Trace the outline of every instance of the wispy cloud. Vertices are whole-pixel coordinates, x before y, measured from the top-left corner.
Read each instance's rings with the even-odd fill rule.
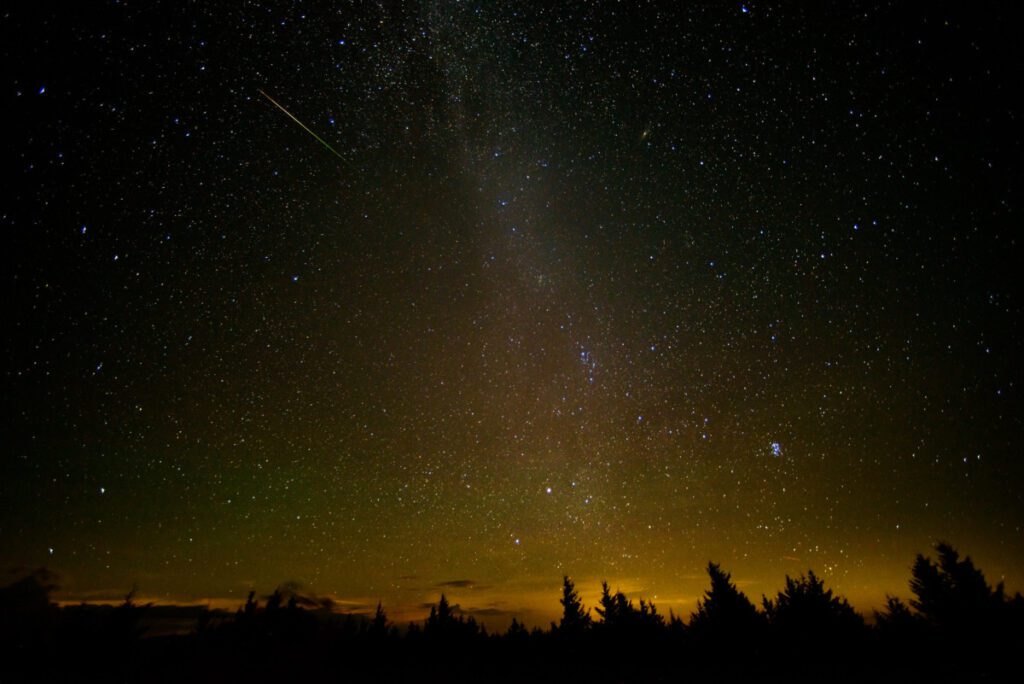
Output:
[[[480,584],[473,580],[469,579],[459,579],[457,580],[450,580],[441,582],[434,585],[435,588],[482,589],[486,589],[490,586]]]

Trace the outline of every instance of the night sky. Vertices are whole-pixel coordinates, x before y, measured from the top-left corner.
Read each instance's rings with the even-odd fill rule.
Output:
[[[0,564],[5,574],[42,565],[59,573],[63,601],[115,599],[136,584],[146,600],[240,604],[250,587],[262,594],[289,580],[356,612],[381,600],[394,617],[415,617],[443,591],[465,612],[504,626],[514,614],[534,625],[556,614],[562,574],[573,575],[591,606],[600,580],[686,616],[707,583],[702,567],[714,559],[756,600],[810,567],[862,611],[906,592],[913,555],[947,539],[1010,590],[1024,589],[1021,246],[1022,120],[1014,101],[1024,83],[1018,22],[1010,5],[756,3],[510,3],[483,1],[414,4],[91,2],[65,9],[34,2],[3,10],[3,271],[4,445],[0,470]]]

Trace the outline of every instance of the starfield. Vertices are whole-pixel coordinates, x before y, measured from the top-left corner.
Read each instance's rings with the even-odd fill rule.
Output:
[[[134,2],[18,3],[0,10],[3,112],[3,425],[0,470],[0,679],[227,681],[247,679],[599,681],[1016,679],[1023,645],[1020,591],[1024,585],[1024,412],[1021,401],[1022,51],[1015,3],[869,2]]]

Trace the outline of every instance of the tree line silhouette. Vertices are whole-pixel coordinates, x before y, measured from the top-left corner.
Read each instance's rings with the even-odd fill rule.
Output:
[[[654,603],[641,599],[636,603],[604,582],[597,606],[586,607],[571,577],[563,577],[560,618],[547,629],[528,629],[515,618],[504,633],[493,633],[441,596],[425,620],[400,627],[389,620],[381,603],[372,615],[337,615],[328,601],[315,601],[283,586],[260,602],[254,591],[236,613],[201,610],[188,633],[145,635],[146,616],[160,607],[136,604],[134,588],[119,606],[72,606],[61,608],[49,601],[55,578],[41,569],[0,590],[0,681],[43,680],[100,676],[120,681],[292,681],[298,679],[393,681],[682,681],[710,676],[719,681],[747,681],[754,677],[792,680],[971,681],[1008,681],[1019,676],[1024,643],[1024,598],[1018,593],[1008,598],[1002,584],[990,586],[981,570],[947,543],[938,543],[935,560],[918,553],[911,570],[909,604],[893,596],[868,622],[813,572],[790,578],[773,598],[762,597],[760,609],[737,586],[729,573],[713,562],[706,567],[710,583],[689,619],[660,613]]]

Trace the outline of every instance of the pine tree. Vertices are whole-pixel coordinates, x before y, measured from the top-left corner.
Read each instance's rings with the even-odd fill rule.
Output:
[[[451,622],[453,618],[453,614],[449,603],[445,595],[442,592],[437,609],[437,620],[440,625],[445,625]]]
[[[436,634],[450,634],[453,630],[454,626],[457,622],[453,615],[451,607],[445,595],[442,593],[437,606],[431,606],[430,612],[425,625],[425,632]]]
[[[875,621],[879,629],[885,632],[909,632],[917,626],[919,619],[902,600],[896,597],[887,596],[885,611],[874,611]]]
[[[697,611],[691,618],[690,627],[696,634],[707,635],[714,634],[734,636],[747,636],[761,625],[762,618],[753,604],[732,582],[730,573],[722,570],[718,564],[709,561],[707,569],[711,582],[711,588],[705,592],[704,598],[698,602]]]
[[[255,598],[255,591],[251,590],[248,595],[242,614],[246,619],[251,620],[255,617],[258,607],[258,603]]]
[[[595,608],[602,620],[603,625],[610,625],[616,623],[616,612],[617,604],[614,597],[611,593],[607,581],[602,581],[602,593],[599,602],[599,607]]]
[[[764,610],[770,624],[781,631],[821,639],[842,634],[848,636],[863,627],[863,618],[853,610],[846,599],[833,595],[832,589],[825,589],[824,583],[810,569],[805,577],[792,578],[787,575],[785,589],[779,592],[775,600],[763,599]]]
[[[566,634],[577,635],[589,628],[591,621],[589,610],[585,610],[581,598],[572,581],[568,576],[564,576],[562,595],[560,602],[563,608],[563,614],[558,627],[559,631]]]
[[[994,589],[989,586],[981,570],[977,569],[969,556],[961,560],[957,551],[946,542],[940,542],[935,546],[939,557],[937,564],[918,553],[913,566],[910,588],[915,597],[909,602],[927,622],[935,626],[975,629],[994,619],[1003,609],[1005,602],[1004,590],[1001,584]]]
[[[513,616],[511,624],[506,633],[506,638],[515,642],[518,643],[528,638],[529,634],[525,627]]]
[[[370,634],[379,637],[384,637],[387,633],[388,622],[386,614],[382,607],[382,603],[378,601],[374,617],[370,624],[369,630]]]
[[[265,612],[268,614],[275,613],[281,606],[283,599],[283,595],[280,588],[274,590],[272,595],[268,597],[265,607]]]

